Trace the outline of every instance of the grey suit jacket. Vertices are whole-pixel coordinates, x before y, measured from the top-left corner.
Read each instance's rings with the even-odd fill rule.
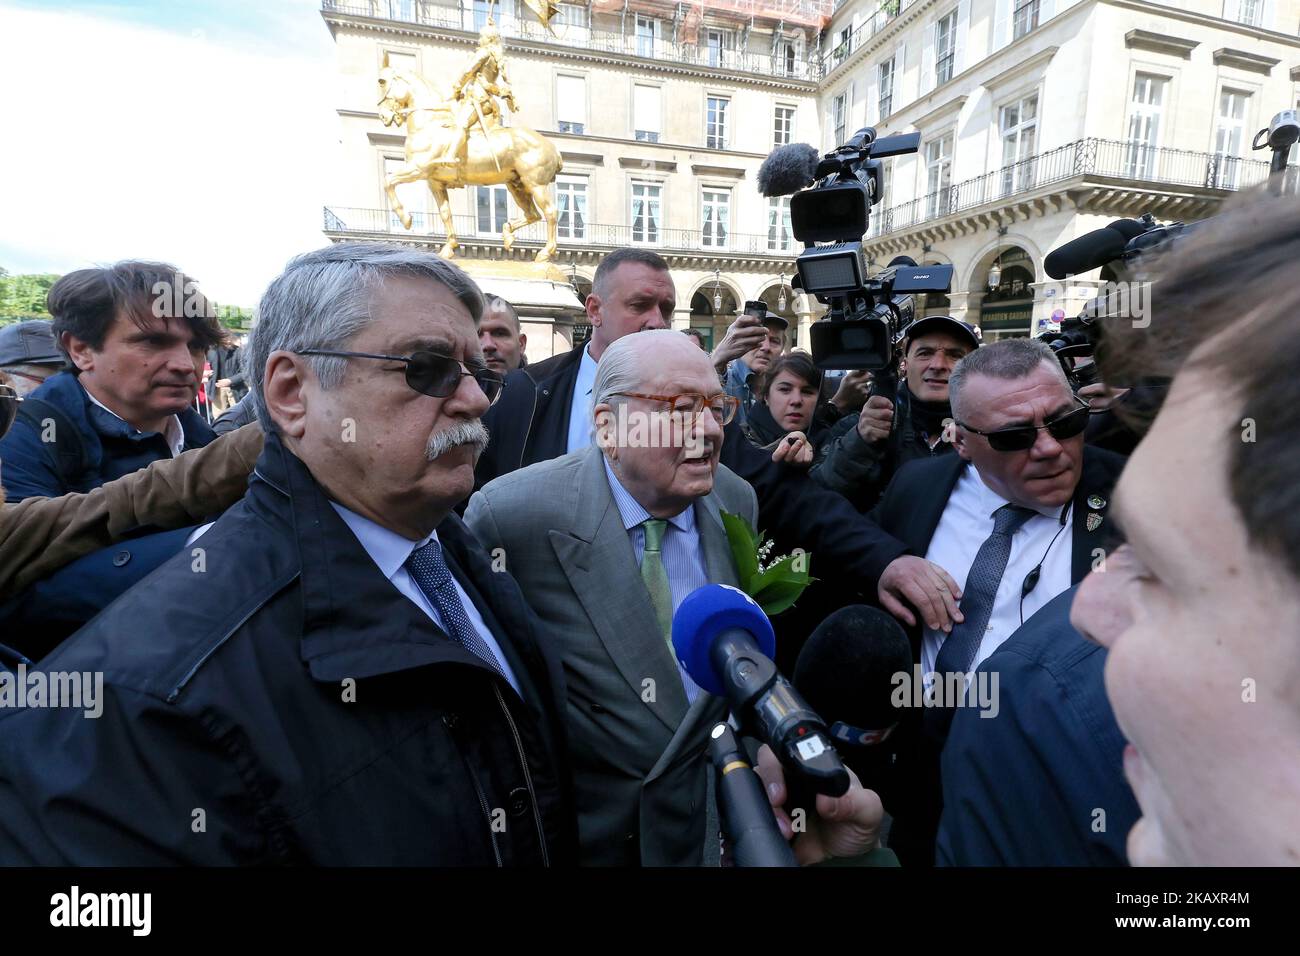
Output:
[[[609,486],[600,449],[596,447],[524,468],[490,482],[471,499],[464,518],[481,541],[516,579],[529,603],[544,622],[550,638],[559,642],[567,686],[566,722],[574,767],[582,862],[586,865],[697,865],[705,861],[707,799],[707,732],[726,712],[725,701],[702,692],[690,707],[671,650],[660,634],[632,545]],[[756,494],[747,483],[720,464],[712,493],[693,504],[706,568],[711,583],[739,584],[720,516],[722,509],[756,523]]]

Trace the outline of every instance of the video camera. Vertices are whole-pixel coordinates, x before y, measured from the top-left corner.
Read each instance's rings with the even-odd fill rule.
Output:
[[[877,139],[875,129],[863,128],[844,144],[821,157],[807,144],[790,144],[773,151],[757,173],[760,191],[767,196],[791,195],[791,230],[806,249],[796,258],[796,287],[828,306],[828,315],[810,328],[814,362],[822,369],[869,369],[896,382],[895,347],[908,323],[915,317],[915,293],[950,291],[951,265],[919,266],[907,257],[898,257],[876,276],[870,276],[861,241],[869,226],[870,207],[881,199],[881,158],[918,152],[921,134],[913,132]]]

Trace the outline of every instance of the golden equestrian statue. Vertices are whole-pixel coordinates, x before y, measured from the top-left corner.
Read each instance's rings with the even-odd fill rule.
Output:
[[[507,222],[502,231],[504,248],[511,249],[516,231],[544,218],[547,225],[547,242],[534,259],[538,262],[550,261],[557,248],[557,213],[549,188],[563,165],[558,151],[544,136],[527,127],[502,125],[501,100],[514,112],[516,108],[505,70],[504,50],[495,25],[490,18],[480,34],[475,60],[454,85],[449,96],[442,96],[419,74],[392,69],[385,53],[379,78],[379,115],[385,126],[405,124],[405,163],[386,179],[385,189],[391,209],[409,230],[413,221],[396,195],[397,185],[425,181],[431,190],[448,237],[439,254],[451,258],[457,246],[447,189],[476,185],[505,184],[524,216]]]

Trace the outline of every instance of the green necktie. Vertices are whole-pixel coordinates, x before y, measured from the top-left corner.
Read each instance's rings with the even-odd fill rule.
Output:
[[[662,556],[662,540],[667,527],[667,520],[651,518],[641,523],[645,535],[644,550],[640,570],[654,609],[659,628],[666,642],[671,646],[671,627],[673,606],[671,589]]]

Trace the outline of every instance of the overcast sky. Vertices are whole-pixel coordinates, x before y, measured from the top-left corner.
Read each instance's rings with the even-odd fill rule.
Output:
[[[315,0],[151,0],[147,2],[41,2],[0,0],[0,265],[12,272],[59,272],[131,257],[173,262],[197,278],[207,295],[223,304],[254,306],[262,289],[292,255],[324,245],[321,207],[329,202],[339,134],[334,47]]]

